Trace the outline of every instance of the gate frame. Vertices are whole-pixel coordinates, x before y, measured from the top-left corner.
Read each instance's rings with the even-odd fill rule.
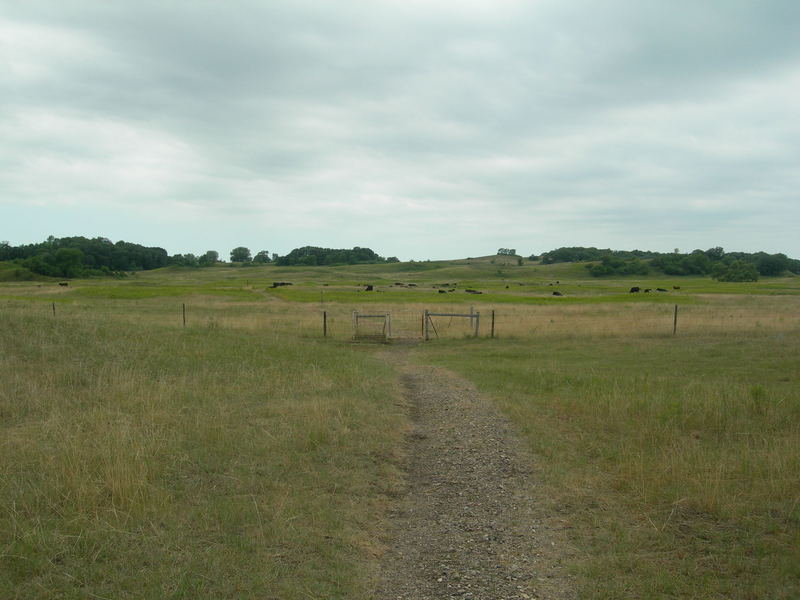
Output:
[[[433,313],[425,309],[423,313],[423,337],[424,341],[430,341],[430,327],[433,326],[438,338],[438,333],[432,323],[431,317],[448,317],[469,318],[474,329],[473,337],[479,337],[480,312],[474,311],[474,307],[470,307],[470,313],[466,314],[452,313]]]
[[[352,310],[352,326],[353,330],[351,339],[356,340],[359,338],[358,333],[358,324],[360,319],[375,319],[379,318],[384,319],[383,337],[385,341],[387,341],[392,338],[391,317],[391,313],[371,314],[361,314],[356,310]]]

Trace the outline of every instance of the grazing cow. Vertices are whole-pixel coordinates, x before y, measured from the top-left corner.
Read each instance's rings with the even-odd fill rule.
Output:
[[[483,294],[481,293],[483,292],[472,289],[466,289],[465,292],[471,294]]]
[[[59,282],[58,286],[63,286],[65,287],[69,285],[69,283],[67,282]]]
[[[505,289],[509,289],[509,285],[507,285],[506,284]]]
[[[413,283],[409,283],[408,286],[409,287],[417,287],[417,284]]]
[[[448,293],[453,292],[456,290],[454,289],[451,289],[447,290]]]
[[[554,296],[563,296],[563,294],[561,292],[557,291],[553,291],[552,294]]]
[[[656,288],[656,291],[661,292],[667,292],[667,290],[663,288]]]
[[[440,290],[437,290],[439,294],[445,294],[448,292],[445,290],[438,289]]]
[[[644,291],[644,293],[648,293],[652,291],[652,289],[650,288],[646,288]]]
[[[274,288],[275,288],[283,286],[288,286],[293,284],[290,282],[273,282],[273,284],[269,287]]]
[[[365,291],[373,291],[373,285],[366,285],[365,287]]]
[[[639,293],[640,291],[640,287],[636,286],[632,287],[631,286],[629,293]]]
[[[681,289],[680,286],[673,286],[674,291],[675,290],[677,290]]]

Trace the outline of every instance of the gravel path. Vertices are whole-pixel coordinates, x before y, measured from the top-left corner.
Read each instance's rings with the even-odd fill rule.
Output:
[[[414,428],[408,438],[407,487],[393,516],[394,532],[383,560],[376,600],[470,599],[474,600],[567,599],[575,597],[572,580],[561,564],[569,552],[562,519],[544,512],[536,484],[536,464],[519,440],[512,425],[469,382],[444,369],[409,364],[402,349],[390,349],[383,354],[401,371],[405,397],[413,414]]]

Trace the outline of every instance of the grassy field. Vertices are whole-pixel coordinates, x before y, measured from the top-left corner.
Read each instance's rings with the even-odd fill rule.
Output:
[[[406,419],[393,392],[393,374],[361,351],[306,338],[222,326],[211,320],[184,329],[163,316],[164,304],[149,305],[134,317],[107,303],[78,305],[44,319],[40,304],[6,303],[0,316],[0,598],[367,598],[375,553],[380,551],[382,505],[399,481],[395,463]]]
[[[164,269],[123,278],[71,281],[69,287],[48,281],[0,282],[0,598],[68,598],[367,598],[381,548],[385,511],[402,480],[397,468],[409,417],[396,392],[395,373],[373,357],[373,347],[350,344],[352,311],[390,312],[398,336],[419,337],[421,311],[481,311],[481,338],[472,340],[467,320],[436,318],[434,342],[414,349],[417,361],[442,364],[475,381],[514,420],[542,464],[554,506],[570,523],[582,598],[792,598],[800,596],[800,285],[794,276],[733,285],[700,278],[593,279],[581,265],[517,265],[499,258],[349,267]],[[664,293],[628,294],[632,285],[670,290]],[[495,310],[497,339],[488,339],[490,311]],[[322,339],[322,310],[328,314],[329,338]],[[673,336],[674,305],[678,306],[677,335]],[[293,282],[273,289],[272,281]]]

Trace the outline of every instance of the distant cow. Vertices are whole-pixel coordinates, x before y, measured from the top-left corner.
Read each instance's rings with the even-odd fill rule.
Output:
[[[629,293],[639,293],[640,291],[640,287],[636,286],[632,287],[631,286]]]
[[[291,282],[273,282],[273,284],[269,287],[273,288],[277,288],[277,287],[293,285]]]
[[[644,293],[648,293],[652,291],[652,289],[650,288],[646,288],[644,291]]]
[[[557,291],[553,291],[552,294],[554,296],[563,296],[563,294],[561,292]]]
[[[373,291],[373,285],[366,285],[365,287],[365,291]]]
[[[439,294],[445,294],[448,292],[445,290],[438,289],[440,290],[437,290]]]
[[[69,283],[67,282],[59,282],[58,286],[65,286],[65,287],[69,285]]]
[[[656,291],[661,292],[667,292],[667,290],[663,288],[656,288]]]
[[[413,283],[409,283],[408,286],[409,287],[417,287],[417,284]]]
[[[472,289],[466,289],[465,292],[471,294],[483,294],[481,293],[483,292]]]
[[[681,289],[680,286],[673,286],[673,289],[677,290]]]

